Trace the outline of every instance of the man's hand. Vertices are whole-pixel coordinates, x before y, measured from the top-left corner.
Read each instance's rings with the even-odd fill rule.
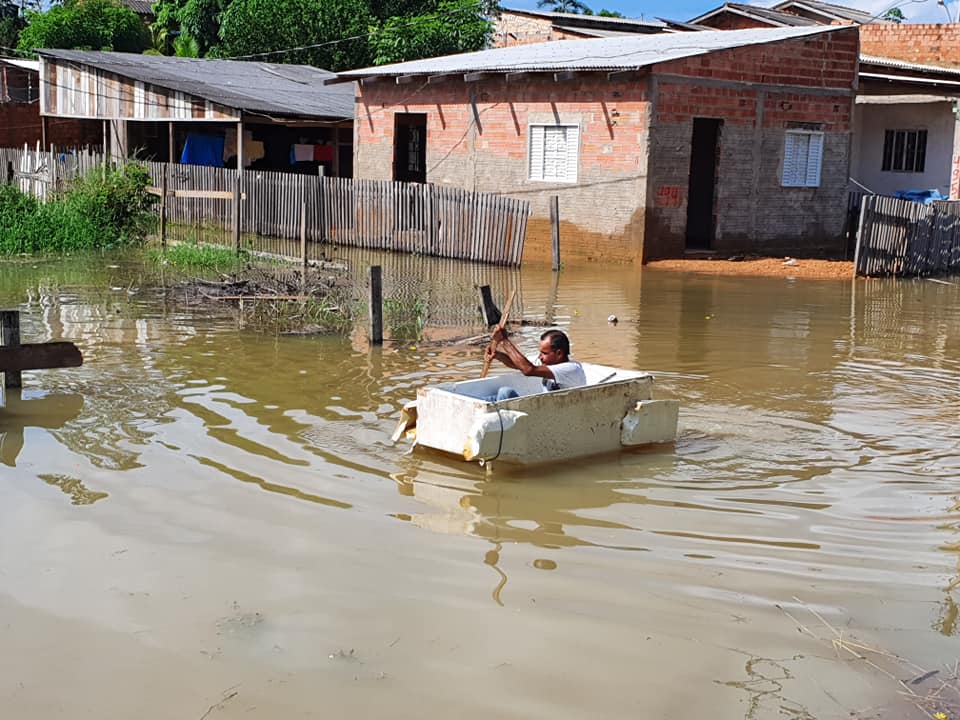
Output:
[[[494,343],[499,343],[507,340],[508,336],[504,328],[497,326],[491,336]]]

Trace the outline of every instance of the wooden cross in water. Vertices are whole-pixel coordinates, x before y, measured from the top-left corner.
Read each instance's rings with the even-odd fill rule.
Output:
[[[81,366],[83,361],[80,351],[72,342],[54,342],[35,344],[20,344],[20,319],[18,310],[2,310],[0,314],[0,369],[4,374],[4,387],[9,388],[21,388],[21,371],[26,370],[48,369]]]

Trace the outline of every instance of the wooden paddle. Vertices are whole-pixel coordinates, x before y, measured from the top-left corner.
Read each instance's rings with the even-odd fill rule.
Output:
[[[515,295],[515,290],[511,290],[499,322],[496,327],[500,329],[504,328],[507,322],[510,311]],[[492,360],[492,356],[485,359],[483,369],[481,375],[481,379],[486,377],[489,371]],[[491,343],[494,353],[497,351],[498,341],[494,340]]]

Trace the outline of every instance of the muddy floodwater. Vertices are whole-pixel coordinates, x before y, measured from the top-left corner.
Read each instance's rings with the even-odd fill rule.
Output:
[[[136,255],[5,261],[0,267],[0,305],[22,310],[22,341],[73,340],[85,355],[81,368],[24,373],[22,394],[7,393],[0,427],[0,717],[13,719],[436,718],[925,718],[918,705],[955,718],[960,540],[960,282],[717,277],[618,267],[504,270],[441,261],[340,252],[360,280],[371,263],[383,264],[387,301],[423,310],[427,337],[368,349],[362,321],[351,336],[267,336],[239,326],[231,304],[191,308],[156,290],[156,267]],[[517,287],[518,345],[533,353],[544,321],[568,330],[578,359],[654,372],[657,396],[681,400],[679,440],[673,445],[521,471],[486,468],[388,443],[401,406],[425,383],[477,377],[482,367],[482,346],[441,342],[481,334],[474,285],[490,284],[498,298]],[[855,658],[843,641],[872,649]]]

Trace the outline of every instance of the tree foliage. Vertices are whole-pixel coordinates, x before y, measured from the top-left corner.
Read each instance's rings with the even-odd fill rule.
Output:
[[[155,20],[151,25],[152,47],[163,54],[221,57],[255,56],[277,63],[309,64],[335,71],[385,63],[483,49],[491,31],[490,16],[496,12],[496,0],[158,0],[154,6]]]
[[[27,11],[28,24],[19,34],[18,46],[21,50],[30,51],[39,48],[81,49],[108,50],[139,53],[150,47],[150,34],[138,16],[130,9],[122,6],[115,0],[68,0],[63,4],[54,6],[45,12]]]
[[[887,10],[882,17],[885,20],[893,23],[900,24],[904,22],[906,18],[900,8],[895,7]]]
[[[592,12],[586,4],[580,0],[538,0],[537,7],[544,8],[549,11],[556,12],[576,14],[592,14]]]
[[[212,54],[222,57],[234,57],[294,48],[305,48],[262,58],[270,61],[312,65],[336,71],[369,65],[371,60],[369,45],[366,38],[372,20],[367,3],[363,0],[339,0],[319,3],[315,0],[234,0],[223,15],[220,31],[220,43]]]
[[[481,8],[475,0],[442,0],[432,13],[411,17],[392,17],[376,28],[370,39],[374,64],[378,65],[478,50],[484,47],[492,31],[492,22],[481,13]]]

